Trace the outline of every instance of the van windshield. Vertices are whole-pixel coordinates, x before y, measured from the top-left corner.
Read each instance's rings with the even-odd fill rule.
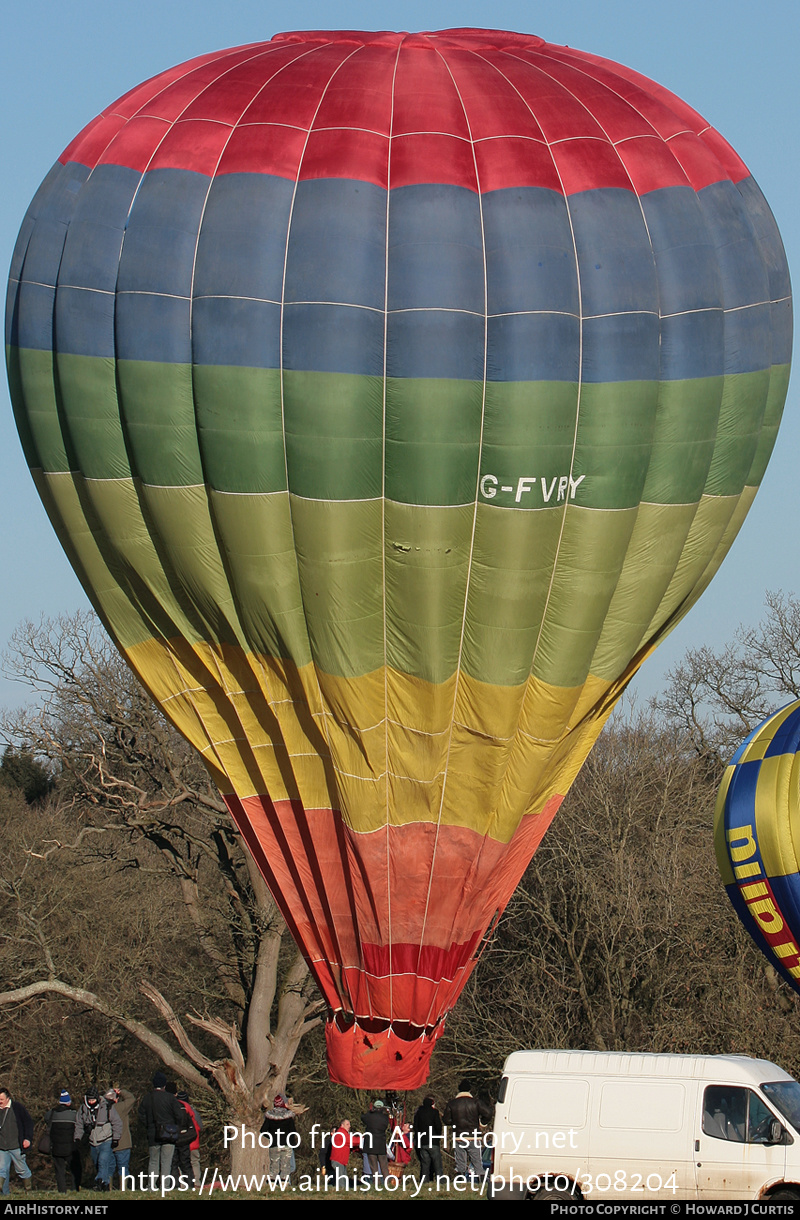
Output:
[[[800,1083],[793,1080],[762,1084],[761,1089],[765,1095],[796,1130],[800,1130]]]

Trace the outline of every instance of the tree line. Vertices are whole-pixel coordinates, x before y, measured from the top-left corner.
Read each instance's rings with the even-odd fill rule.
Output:
[[[259,1127],[262,1106],[277,1092],[292,1094],[309,1106],[308,1121],[331,1122],[365,1108],[369,1099],[327,1082],[321,1003],[307,968],[198,758],[161,716],[89,615],[19,628],[4,663],[35,697],[30,707],[2,718],[6,745],[0,772],[0,1075],[35,1115],[44,1113],[65,1084],[77,1096],[91,1083],[120,1079],[141,1097],[157,1066],[184,1083],[205,1118],[213,1155],[223,1159],[213,1141],[226,1121]],[[465,1071],[491,1096],[507,1054],[523,1046],[699,1053],[740,1052],[774,1060],[800,1074],[800,1001],[758,953],[738,924],[717,874],[711,833],[716,790],[726,762],[747,732],[776,707],[800,694],[800,601],[771,593],[761,626],[741,633],[721,651],[691,651],[672,672],[662,695],[648,708],[615,716],[596,745],[489,942],[434,1052],[431,1080],[409,1109],[429,1090],[445,1101]]]

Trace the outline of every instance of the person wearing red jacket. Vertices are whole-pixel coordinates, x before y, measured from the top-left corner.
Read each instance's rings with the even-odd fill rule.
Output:
[[[199,1129],[194,1111],[189,1103],[188,1096],[185,1092],[176,1092],[176,1098],[186,1114],[186,1121],[182,1128],[175,1147],[175,1158],[173,1164],[173,1173],[177,1168],[177,1175],[186,1179],[193,1188],[196,1184],[191,1155],[191,1149],[196,1143],[199,1148]],[[168,1092],[170,1087],[168,1083]]]
[[[194,1137],[189,1146],[191,1170],[195,1185],[199,1185],[200,1177],[200,1158],[199,1154],[200,1136],[203,1124],[199,1113],[191,1106],[189,1096],[186,1092],[182,1091],[176,1095],[178,1100],[188,1112],[194,1125]]]
[[[359,1134],[351,1132],[351,1125],[349,1119],[344,1119],[337,1130],[332,1133],[331,1140],[330,1162],[335,1174],[335,1182],[346,1181],[348,1177],[348,1171],[349,1157],[351,1149],[360,1145]]]

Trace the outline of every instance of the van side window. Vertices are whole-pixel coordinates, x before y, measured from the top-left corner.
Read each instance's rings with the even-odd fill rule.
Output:
[[[702,1128],[704,1133],[714,1138],[737,1142],[745,1142],[747,1119],[747,1089],[724,1086],[708,1086],[704,1095]]]
[[[756,1093],[749,1089],[726,1086],[710,1086],[705,1089],[702,1128],[704,1133],[715,1138],[729,1141],[764,1144],[769,1142],[771,1126],[775,1116]]]

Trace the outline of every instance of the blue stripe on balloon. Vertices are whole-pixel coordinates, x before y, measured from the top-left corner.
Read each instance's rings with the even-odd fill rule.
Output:
[[[643,314],[623,314],[583,319],[582,378],[587,383],[601,383],[631,380],[658,380],[660,374],[659,320],[655,313]]]
[[[388,376],[400,378],[424,378],[484,380],[484,339],[485,329],[483,316],[440,310],[421,310],[391,314],[387,321],[387,349],[386,370]]]
[[[103,165],[96,168],[81,189],[69,229],[59,272],[59,284],[113,293],[117,284],[121,251],[131,205],[142,177],[139,172],[122,166]]]
[[[386,291],[386,192],[373,184],[345,180],[318,179],[299,182],[292,215],[286,270],[285,298],[287,302],[330,302],[364,306],[383,311]],[[458,231],[457,217],[453,216],[454,229]]]
[[[119,261],[118,288],[120,292],[143,292],[188,296],[191,291],[196,246],[201,217],[209,186],[209,178],[189,171],[170,169],[156,169],[145,174],[133,204]]]
[[[628,191],[611,188],[582,192],[570,197],[569,204],[579,265],[582,312],[585,317],[632,311],[659,312],[659,300],[654,256],[638,197]],[[637,375],[633,373],[622,379]]]
[[[281,297],[287,238],[294,185],[291,181],[273,176],[241,173],[221,176],[212,182],[203,216],[197,252],[194,286],[195,297],[223,295],[278,301]]]
[[[28,283],[45,284],[55,289],[63,247],[67,233],[67,225],[65,221],[47,216],[40,216],[32,231],[24,264],[23,277]]]
[[[771,318],[772,310],[771,303],[767,302],[725,312],[725,374],[734,374],[757,371],[769,366],[772,356]]]
[[[116,300],[112,293],[79,288],[59,287],[56,297],[55,320],[58,350],[63,353],[105,357],[114,352]]]
[[[191,360],[190,304],[189,299],[139,293],[120,293],[116,299],[116,357],[133,361],[145,359],[142,353],[147,352],[146,360],[156,362],[189,364]]]
[[[727,180],[709,186],[700,191],[697,196],[703,211],[716,253],[722,298],[726,310],[770,300],[768,276],[760,255],[760,249],[742,197],[734,184]]]
[[[390,311],[409,309],[456,309],[485,314],[485,283],[480,201],[475,193],[460,187],[445,185],[414,185],[400,188],[391,192],[389,212],[389,250],[388,307]]]
[[[486,194],[483,199],[483,213],[485,233],[489,315],[532,311],[552,311],[578,315],[580,308],[576,260],[566,202],[560,194],[544,188],[525,187],[517,190],[498,190]]]
[[[640,201],[629,192],[609,189],[577,193],[568,200],[577,244],[573,249],[564,199],[539,187],[494,191],[483,197],[489,314],[486,374],[491,381],[577,380],[578,302],[575,249],[580,263],[583,322],[583,378],[590,382],[691,378],[764,369],[790,355],[790,309],[763,304],[769,281],[780,292],[788,287],[779,236],[756,187],[721,183],[695,194],[685,186],[651,192]],[[61,351],[130,359],[280,367],[280,313],[269,304],[280,301],[293,184],[270,176],[239,174],[214,180],[188,171],[164,169],[147,173],[137,192],[135,171],[99,165],[83,186],[84,166],[57,167],[37,197],[37,221],[25,224],[21,326],[16,331],[13,285],[6,336],[22,346],[48,350],[53,343],[53,281],[59,261],[58,343]],[[285,368],[378,375],[383,371],[383,300],[385,284],[386,193],[369,183],[320,178],[299,183],[292,213],[283,334]],[[387,368],[391,376],[482,379],[484,371],[484,269],[478,196],[460,187],[429,185],[399,188],[389,197],[390,266]],[[114,319],[107,303],[92,297],[119,287]],[[716,305],[722,296],[727,310],[723,321]],[[654,258],[662,280],[656,297]],[[775,314],[781,319],[776,335],[769,330]],[[186,298],[194,291],[194,319]]]
[[[21,273],[32,230],[51,193],[56,187],[58,180],[64,172],[65,168],[61,163],[57,162],[52,167],[40,185],[26,213],[13,251],[9,274],[11,280],[18,280]]]
[[[280,368],[280,305],[276,303],[231,298],[210,297],[195,299],[193,305],[191,339],[193,363],[199,365]],[[294,334],[291,315],[287,310],[287,330],[290,336]]]
[[[771,310],[772,342],[772,364],[788,364],[791,359],[793,340],[793,318],[791,297],[784,300],[773,303]]]
[[[487,377],[489,381],[559,381],[578,382],[580,369],[580,324],[577,316],[551,313],[526,313],[489,318],[487,340]]]
[[[383,351],[384,317],[382,312],[350,306],[295,304],[284,307],[283,364],[286,369],[301,371],[323,371],[383,376]]]
[[[751,224],[759,242],[762,257],[769,279],[771,300],[778,301],[791,295],[791,287],[788,266],[782,241],[772,213],[767,202],[754,179],[749,177],[736,184],[742,200],[745,212]]]
[[[10,278],[7,285],[5,319],[5,340],[6,346],[19,347],[19,297],[20,287],[18,279]]]
[[[83,165],[55,163],[37,191],[23,221],[12,258],[7,298],[5,335],[7,343],[43,350],[51,350],[53,345],[53,318],[55,299],[54,291],[69,225],[81,188],[89,172]]]
[[[55,300],[55,289],[38,283],[30,283],[24,278],[19,286],[16,301],[17,312],[14,321],[14,329],[19,347],[40,350],[52,350]]]
[[[141,177],[140,173],[118,166],[100,166],[86,179],[84,167],[70,164],[56,167],[61,173],[48,208],[51,214],[61,198],[60,210],[64,213],[74,207],[68,226],[61,220],[62,250],[50,250],[47,262],[55,262],[58,253],[59,261],[51,276],[53,283],[57,274],[59,287],[55,300],[55,324],[59,351],[70,354],[111,357],[115,354],[115,307],[113,294],[116,288],[121,245],[130,204]],[[54,292],[39,289],[26,303],[21,315],[20,345],[47,349],[52,347]],[[43,251],[39,238],[47,233],[47,222],[37,222],[29,257],[25,261],[24,279],[34,280],[46,270],[39,265]]]
[[[685,313],[661,319],[660,378],[665,381],[705,377],[720,376],[725,372],[725,347],[726,325],[725,317],[721,308]]]
[[[61,173],[53,176],[48,192],[42,198],[37,194],[39,205],[35,224],[26,250],[22,272],[22,279],[55,287],[59,271],[67,231],[74,212],[79,193],[88,173],[85,167],[70,163],[63,167]]]
[[[712,238],[696,193],[688,186],[655,190],[642,197],[641,203],[657,267],[661,314],[672,315],[688,311],[721,308],[722,302]]]

